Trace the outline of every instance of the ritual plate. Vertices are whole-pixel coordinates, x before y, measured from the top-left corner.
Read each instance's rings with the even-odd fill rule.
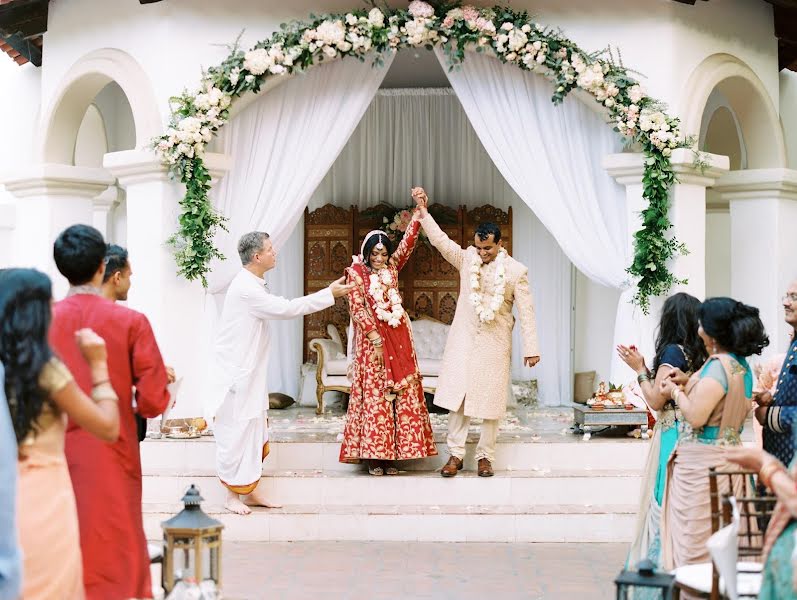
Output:
[[[165,434],[165,437],[173,439],[195,439],[200,437],[200,433],[196,432],[197,433],[181,432],[175,432],[173,433],[169,433]]]

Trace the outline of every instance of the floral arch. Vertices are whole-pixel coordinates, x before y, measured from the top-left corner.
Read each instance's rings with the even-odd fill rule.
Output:
[[[634,260],[627,270],[638,287],[633,301],[647,311],[650,297],[664,294],[678,281],[668,269],[667,260],[687,250],[676,239],[665,236],[670,227],[668,189],[675,179],[669,158],[674,148],[691,146],[691,141],[681,137],[678,119],[667,115],[661,103],[650,97],[620,63],[606,52],[586,53],[559,31],[534,22],[526,11],[515,11],[508,7],[478,8],[470,6],[437,9],[424,1],[414,0],[407,9],[363,8],[341,14],[311,15],[308,21],[285,24],[275,33],[246,52],[234,47],[226,60],[204,72],[199,91],[171,98],[173,112],[169,129],[152,144],[169,169],[186,187],[177,231],[170,239],[180,274],[190,280],[200,279],[204,286],[212,258],[223,258],[213,242],[216,229],[225,227],[225,218],[213,209],[208,196],[211,176],[203,160],[205,147],[230,117],[230,104],[247,92],[258,93],[268,79],[300,72],[325,61],[350,56],[363,60],[372,52],[378,65],[383,54],[403,48],[442,47],[452,68],[466,59],[466,51],[491,51],[499,60],[546,77],[554,86],[553,103],[558,104],[576,87],[588,93],[610,114],[610,124],[629,143],[641,148],[646,157],[642,192],[648,204],[642,213],[642,228],[634,234]]]

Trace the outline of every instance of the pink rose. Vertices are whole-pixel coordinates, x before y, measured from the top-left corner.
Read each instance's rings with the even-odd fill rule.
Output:
[[[474,21],[478,19],[480,15],[478,9],[469,5],[462,8],[464,20],[469,21]]]
[[[404,221],[408,221],[412,218],[408,210],[403,210],[400,214],[401,220]]]

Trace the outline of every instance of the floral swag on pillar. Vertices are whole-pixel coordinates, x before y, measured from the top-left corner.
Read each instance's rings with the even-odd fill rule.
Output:
[[[665,114],[663,104],[648,96],[640,85],[608,52],[587,53],[557,30],[534,22],[527,13],[500,6],[489,8],[458,6],[437,12],[431,4],[415,0],[405,9],[374,8],[353,10],[345,14],[311,15],[309,21],[283,24],[281,29],[246,52],[234,47],[226,60],[204,72],[199,90],[171,98],[173,112],[170,126],[164,135],[154,140],[152,145],[173,174],[186,186],[177,232],[167,241],[174,249],[179,273],[189,280],[200,279],[205,287],[211,259],[224,258],[212,242],[217,228],[225,228],[225,218],[214,209],[209,201],[210,175],[203,161],[206,145],[229,118],[229,108],[234,100],[248,92],[258,93],[267,79],[300,72],[329,60],[350,56],[364,60],[368,54],[375,53],[374,64],[381,64],[381,55],[403,48],[442,46],[452,69],[466,58],[466,51],[491,52],[501,61],[546,77],[554,86],[553,103],[558,104],[576,87],[586,91],[609,112],[615,130],[645,153],[643,192],[647,205],[642,214],[642,228],[634,234],[634,260],[627,270],[638,286],[633,300],[647,313],[650,297],[664,294],[675,284],[680,283],[668,269],[667,260],[686,251],[685,246],[666,234],[670,228],[668,190],[675,179],[669,158],[673,149],[692,146],[692,141],[681,137],[678,119]]]

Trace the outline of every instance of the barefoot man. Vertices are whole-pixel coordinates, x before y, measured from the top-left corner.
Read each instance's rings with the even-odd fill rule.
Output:
[[[256,489],[261,478],[262,462],[269,452],[266,414],[268,403],[267,363],[273,346],[269,333],[269,320],[288,319],[319,311],[332,306],[336,298],[348,295],[351,287],[339,279],[323,290],[291,301],[269,293],[265,287],[264,274],[276,265],[276,253],[266,232],[250,232],[241,237],[237,246],[243,267],[228,288],[212,351],[212,358],[204,401],[206,419],[212,425],[216,442],[217,475],[227,488],[226,508],[233,513],[248,514],[252,511],[246,505],[269,506],[261,489]]]
[[[434,401],[435,405],[449,410],[447,444],[451,457],[440,473],[444,477],[454,477],[462,467],[469,424],[472,417],[483,419],[480,438],[476,451],[478,476],[492,477],[499,423],[506,410],[511,358],[511,337],[514,324],[513,305],[517,307],[522,332],[524,365],[534,367],[539,360],[533,300],[529,289],[527,268],[509,256],[503,247],[500,228],[492,223],[482,223],[476,227],[473,246],[463,249],[443,232],[426,209],[429,201],[423,188],[413,188],[412,196],[421,198],[420,208],[421,224],[430,241],[460,273],[460,291],[455,314],[447,340]]]

